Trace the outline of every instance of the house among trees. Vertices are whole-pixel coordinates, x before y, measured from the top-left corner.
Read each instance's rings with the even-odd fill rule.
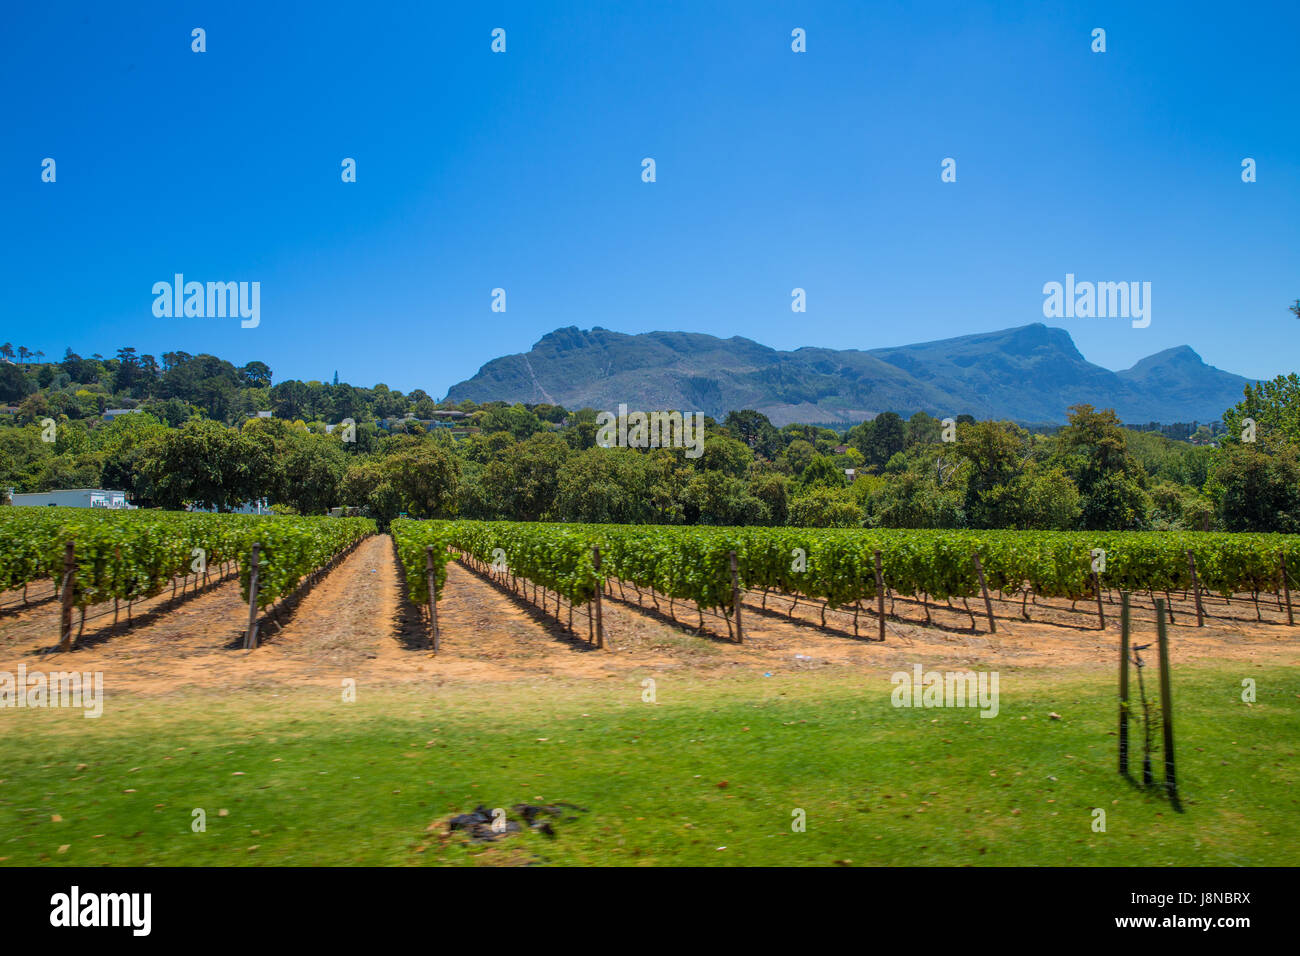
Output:
[[[85,508],[100,508],[112,510],[124,510],[132,508],[127,502],[126,491],[96,489],[62,489],[43,492],[29,493],[9,493],[12,506],[55,506]]]

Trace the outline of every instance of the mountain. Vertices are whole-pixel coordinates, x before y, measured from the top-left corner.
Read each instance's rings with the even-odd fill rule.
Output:
[[[1201,408],[1216,402],[1221,403],[1220,413],[1241,400],[1243,387],[1249,380],[1205,364],[1197,353],[1188,346],[1179,346],[1146,357],[1129,369],[1117,373],[1118,377],[1137,392],[1149,395],[1165,410],[1163,415],[1153,415],[1150,420],[1169,422],[1176,420],[1172,416],[1181,408]],[[1189,421],[1185,416],[1178,420]]]
[[[907,416],[921,410],[942,418],[962,413],[1029,423],[1062,422],[1069,406],[1082,402],[1113,409],[1128,423],[1214,421],[1241,398],[1247,379],[1206,365],[1193,349],[1183,345],[1145,358],[1126,371],[1114,372],[1087,362],[1066,331],[1037,323],[1022,327],[905,346],[864,351],[807,347],[782,352],[738,336],[726,339],[698,333],[654,332],[632,335],[599,328],[560,328],[542,337],[528,352],[493,359],[474,376],[452,387],[447,397],[453,401],[549,402],[571,408],[615,409],[624,402],[632,409],[702,411],[718,419],[733,409],[754,408],[776,423],[858,421],[887,410]]]

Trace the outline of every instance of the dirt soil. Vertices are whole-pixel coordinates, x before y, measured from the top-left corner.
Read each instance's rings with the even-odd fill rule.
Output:
[[[920,604],[896,601],[883,644],[875,642],[877,619],[861,612],[855,639],[851,611],[830,611],[823,629],[819,607],[781,597],[747,594],[742,615],[746,641],[735,644],[721,615],[705,613],[702,634],[698,610],[657,596],[657,612],[649,596],[624,585],[602,601],[606,648],[588,642],[587,606],[574,609],[570,631],[567,604],[555,615],[556,596],[547,595],[545,611],[503,585],[453,562],[438,609],[442,649],[435,658],[429,646],[427,626],[401,592],[400,571],[389,536],[370,537],[292,607],[260,626],[265,643],[250,652],[241,647],[249,612],[234,578],[173,599],[169,593],[133,606],[130,626],[123,607],[114,626],[112,606],[91,609],[76,650],[48,654],[57,643],[59,608],[52,599],[14,607],[21,594],[0,595],[0,669],[103,671],[108,693],[165,694],[189,687],[228,689],[331,685],[351,677],[361,684],[532,681],[551,678],[626,680],[637,674],[686,670],[704,677],[827,669],[879,672],[906,669],[919,662],[928,667],[1113,667],[1118,649],[1119,605],[1104,604],[1108,628],[1100,630],[1094,602],[1029,604],[1034,621],[1019,620],[1021,599],[994,600],[997,632],[990,635],[982,603],[931,606],[931,627]],[[1255,616],[1250,598],[1206,598],[1207,627],[1197,628],[1193,602],[1174,594],[1175,623],[1169,628],[1174,661],[1223,660],[1290,664],[1300,659],[1300,627],[1287,626],[1274,598],[1261,599],[1263,622],[1227,619],[1226,615]],[[1134,611],[1135,641],[1154,639],[1154,612],[1145,594]],[[34,598],[50,589],[31,588]]]

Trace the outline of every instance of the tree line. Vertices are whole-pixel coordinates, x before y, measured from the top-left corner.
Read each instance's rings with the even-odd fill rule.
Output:
[[[59,363],[4,364],[6,382],[21,374],[17,410],[0,425],[0,487],[29,492],[78,486],[125,489],[137,505],[171,508],[195,505],[223,510],[264,497],[285,513],[317,514],[337,507],[357,509],[386,522],[399,515],[586,522],[837,527],[1300,531],[1300,380],[1294,374],[1248,387],[1241,403],[1225,412],[1221,435],[1198,429],[1195,443],[1172,439],[1158,430],[1125,428],[1112,411],[1076,405],[1064,426],[1050,433],[960,415],[950,427],[923,412],[904,419],[891,411],[843,431],[811,425],[776,426],[756,410],[734,411],[719,422],[707,418],[703,454],[692,460],[679,449],[598,448],[596,410],[499,403],[455,405],[469,427],[458,432],[418,423],[452,407],[423,393],[294,380],[273,384],[270,368],[257,361],[238,368],[213,356],[165,353],[161,362],[122,348],[112,360],[67,353]],[[132,408],[136,413],[101,420],[106,408]],[[329,429],[347,417],[356,420],[355,430]]]

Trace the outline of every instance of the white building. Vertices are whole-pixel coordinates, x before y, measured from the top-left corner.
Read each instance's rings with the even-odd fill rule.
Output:
[[[55,506],[89,508],[101,508],[113,510],[122,510],[131,508],[126,499],[126,493],[121,491],[98,489],[67,489],[36,493],[11,493],[10,498],[13,506]]]

